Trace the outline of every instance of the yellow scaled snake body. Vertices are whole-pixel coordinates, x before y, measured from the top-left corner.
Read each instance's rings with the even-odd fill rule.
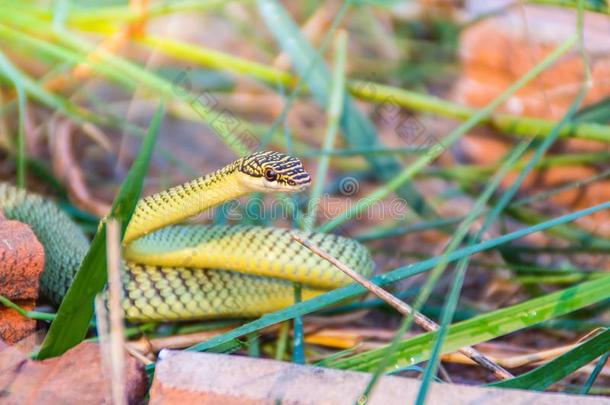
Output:
[[[231,226],[176,225],[184,220],[221,203],[254,192],[299,192],[309,185],[311,179],[298,159],[276,152],[259,152],[239,159],[211,174],[140,200],[125,233],[123,242],[124,268],[124,316],[131,321],[153,321],[256,316],[293,304],[293,282],[304,283],[304,299],[350,283],[351,279],[326,261],[292,239],[293,232],[321,247],[353,269],[366,276],[372,273],[373,263],[367,250],[356,241],[336,235],[243,225]],[[86,252],[88,242],[77,225],[51,202],[2,182],[0,186],[0,209],[7,217],[29,223],[45,248],[46,263],[41,282],[41,291],[57,304],[65,294]]]

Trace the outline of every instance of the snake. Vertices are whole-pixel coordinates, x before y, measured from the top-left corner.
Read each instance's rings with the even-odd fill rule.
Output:
[[[123,237],[121,275],[123,290],[121,305],[126,319],[131,322],[176,321],[240,317],[257,317],[295,304],[294,283],[302,284],[302,299],[306,300],[328,291],[350,284],[354,281],[325,259],[293,239],[293,234],[309,241],[366,278],[374,271],[374,263],[368,250],[356,240],[339,235],[286,228],[239,224],[233,225],[205,225],[184,221],[221,204],[254,193],[297,193],[305,190],[311,184],[311,177],[297,157],[273,151],[261,151],[242,157],[214,172],[138,200]],[[7,218],[27,223],[45,249],[45,267],[40,279],[40,292],[57,306],[66,294],[89,248],[89,241],[80,226],[52,200],[3,182],[0,186],[0,210]]]

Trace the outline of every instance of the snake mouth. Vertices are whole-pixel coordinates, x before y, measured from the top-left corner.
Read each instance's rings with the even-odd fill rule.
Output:
[[[306,183],[308,184],[301,184],[296,186],[295,188],[296,188],[295,192],[302,192],[306,190],[310,185],[310,182]]]
[[[296,193],[305,191],[309,186],[311,182],[297,184],[295,185],[290,185],[285,183],[271,182],[267,182],[263,184],[265,189],[274,191]]]
[[[307,178],[301,180],[297,183],[294,185],[284,185],[284,187],[289,187],[294,189],[294,192],[301,192],[307,189],[311,184],[311,179],[308,175]]]

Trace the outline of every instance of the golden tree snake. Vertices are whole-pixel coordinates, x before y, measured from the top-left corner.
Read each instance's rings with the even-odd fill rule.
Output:
[[[330,263],[292,239],[292,232],[310,241],[364,276],[370,276],[374,266],[368,250],[354,240],[336,235],[260,226],[179,224],[185,220],[224,202],[255,192],[300,192],[311,183],[310,177],[297,158],[277,152],[258,152],[241,158],[210,174],[139,200],[124,235],[122,251],[124,261],[122,274],[124,294],[122,305],[126,319],[134,322],[202,319],[232,317],[254,317],[294,304],[293,282],[303,283],[303,299],[308,299],[325,291],[349,284],[352,280]],[[67,291],[88,249],[89,242],[80,227],[52,201],[5,183],[0,183],[0,210],[7,218],[21,221],[30,225],[45,249],[45,267],[41,280],[41,292],[57,305]]]

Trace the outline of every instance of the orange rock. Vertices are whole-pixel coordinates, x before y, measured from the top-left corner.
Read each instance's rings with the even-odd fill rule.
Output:
[[[546,6],[520,5],[494,17],[487,18],[464,31],[461,38],[460,55],[463,66],[463,73],[454,90],[455,98],[468,105],[482,107],[486,105],[539,62],[576,31],[576,14],[574,10]],[[531,116],[555,120],[562,118],[578,93],[584,80],[583,63],[579,53],[574,51],[565,55],[536,79],[516,92],[497,110],[518,115]],[[592,104],[610,96],[610,43],[607,39],[610,31],[610,17],[586,12],[584,29],[585,49],[590,59],[593,86],[584,100],[584,105]],[[512,147],[509,139],[499,140],[488,133],[477,129],[464,138],[460,144],[460,151],[469,161],[484,165],[496,162]],[[567,167],[556,167],[535,171],[525,180],[522,189],[526,191],[540,191],[572,181],[576,181],[590,177],[597,172],[593,167],[579,165]],[[608,182],[601,182],[577,189],[573,189],[548,197],[551,203],[573,209],[583,208],[609,200]],[[579,152],[609,150],[610,145],[588,140],[571,139],[558,141],[564,151]],[[600,222],[610,223],[610,213],[602,212],[593,217],[577,221],[589,230],[610,236],[610,226],[599,226]],[[501,185],[506,186],[513,182],[518,174],[510,173]]]
[[[505,13],[486,19],[466,30],[461,37],[460,52],[464,75],[456,87],[456,97],[461,101],[474,106],[484,106],[515,81],[527,72],[576,31],[576,14],[573,10],[551,7],[527,5],[513,8]],[[519,90],[499,110],[511,113],[558,119],[562,117],[580,89],[584,79],[582,60],[577,52],[570,52],[533,81]],[[596,102],[610,95],[610,84],[607,80],[610,62],[610,43],[607,39],[607,34],[610,30],[610,19],[600,14],[587,13],[585,25],[585,47],[591,58],[591,67],[594,85],[585,99],[585,105]]]
[[[28,225],[16,221],[0,220],[0,294],[12,300],[21,300],[25,299],[36,300],[38,296],[39,280],[44,268],[44,249]]]
[[[494,134],[489,131],[483,131],[479,132],[476,132],[462,140],[460,146],[460,152],[463,153],[463,159],[470,161],[475,161],[479,164],[484,165],[492,165],[497,163],[507,152],[511,147],[511,142]]]
[[[37,403],[62,404],[94,404],[111,403],[111,397],[108,389],[109,385],[101,364],[100,347],[95,343],[82,343],[59,357],[38,362],[30,360],[20,351],[12,347],[0,347],[0,385],[3,389],[1,402],[12,404],[33,404]],[[125,374],[125,382],[128,403],[141,403],[146,392],[147,384],[147,377],[142,365],[134,358],[126,355]]]

